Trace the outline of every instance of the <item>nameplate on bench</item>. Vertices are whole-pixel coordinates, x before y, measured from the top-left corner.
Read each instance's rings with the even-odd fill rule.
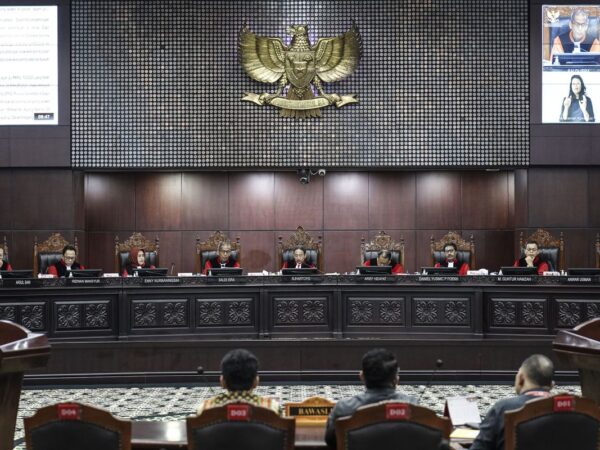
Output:
[[[563,283],[572,284],[594,284],[599,282],[600,281],[600,277],[596,276],[571,276],[567,275],[567,276],[561,278],[561,279]]]
[[[535,284],[538,280],[538,276],[526,275],[501,275],[496,278],[496,281],[500,283],[514,283],[531,284]]]
[[[421,275],[417,278],[419,282],[428,283],[451,282],[459,282],[461,278],[457,275]]]
[[[66,278],[66,286],[94,286],[103,285],[107,284],[108,278]]]
[[[393,275],[356,275],[356,281],[361,282],[365,282],[386,283],[393,282],[397,281],[397,276]]]
[[[141,284],[146,285],[172,285],[181,284],[181,279],[178,277],[140,277],[137,279],[141,280]]]
[[[205,277],[206,283],[213,283],[218,284],[222,283],[229,284],[234,283],[238,284],[242,283],[247,283],[249,277],[243,276],[237,276],[222,274],[214,275]]]
[[[10,288],[22,288],[39,287],[43,285],[43,279],[2,279],[0,282],[0,286]]]
[[[323,282],[324,278],[322,275],[284,275],[280,278],[285,282],[302,282],[315,283],[319,283]]]
[[[295,417],[296,421],[315,422],[321,422],[325,423],[331,411],[336,403],[321,397],[311,397],[301,402],[291,402],[285,404],[285,416],[290,417]]]

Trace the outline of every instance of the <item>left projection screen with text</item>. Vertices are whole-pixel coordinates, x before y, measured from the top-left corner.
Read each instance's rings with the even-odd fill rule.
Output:
[[[58,60],[57,37],[57,19],[58,9],[56,5],[46,6],[0,6],[0,125],[58,125]]]

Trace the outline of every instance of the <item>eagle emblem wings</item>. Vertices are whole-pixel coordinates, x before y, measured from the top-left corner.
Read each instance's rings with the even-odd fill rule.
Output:
[[[293,25],[287,29],[292,38],[290,44],[286,46],[280,38],[259,36],[251,31],[245,23],[239,34],[239,55],[241,64],[248,76],[257,81],[277,85],[277,92],[257,94],[246,92],[242,100],[254,102],[259,105],[269,104],[281,108],[281,115],[285,117],[304,118],[320,116],[320,108],[333,104],[340,107],[350,103],[358,103],[355,94],[343,95],[325,93],[323,83],[336,82],[348,77],[356,70],[362,55],[362,40],[357,26],[354,21],[349,30],[336,37],[320,38],[314,46],[310,43],[307,25]],[[287,86],[285,98],[282,94]],[[318,93],[316,97],[314,90]]]

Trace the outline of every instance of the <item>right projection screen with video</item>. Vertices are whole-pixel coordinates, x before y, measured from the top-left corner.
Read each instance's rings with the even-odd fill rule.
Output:
[[[600,114],[600,42],[598,34],[600,30],[600,5],[591,5],[543,5],[542,13],[542,123],[573,123],[582,124],[597,123],[596,114]]]

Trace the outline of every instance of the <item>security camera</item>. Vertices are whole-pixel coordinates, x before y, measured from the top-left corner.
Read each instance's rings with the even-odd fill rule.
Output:
[[[298,169],[297,173],[301,184],[308,184],[310,181],[310,170],[306,169]]]
[[[322,177],[326,175],[326,169],[325,169],[322,168],[317,170],[317,174]]]

